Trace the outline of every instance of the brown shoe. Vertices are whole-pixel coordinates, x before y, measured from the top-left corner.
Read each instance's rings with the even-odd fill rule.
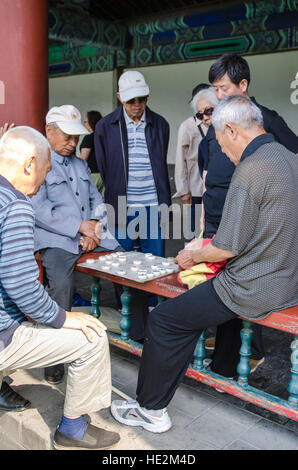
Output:
[[[215,348],[215,337],[210,337],[205,340],[205,349],[210,350],[214,350]]]
[[[57,428],[55,433],[54,438],[53,444],[55,449],[60,450],[100,450],[109,449],[115,446],[119,442],[120,438],[118,433],[108,431],[95,426],[91,424],[87,424],[87,426],[83,438],[79,440],[80,439],[73,438],[62,432]]]
[[[250,368],[250,370],[251,368],[250,373],[253,373],[257,368],[259,366],[264,362],[265,358],[264,357],[259,360],[253,359],[249,359]]]

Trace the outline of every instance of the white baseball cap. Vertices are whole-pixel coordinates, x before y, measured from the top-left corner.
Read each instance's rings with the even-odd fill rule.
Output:
[[[64,133],[71,135],[78,135],[89,134],[88,130],[84,127],[81,121],[81,116],[80,112],[77,108],[72,105],[63,105],[59,107],[52,107],[49,111],[46,116],[46,124],[54,123],[55,122]]]
[[[122,74],[120,78],[118,83],[119,87],[119,92],[121,100],[125,102],[133,98],[147,96],[149,95],[149,87],[146,82],[144,76],[140,72],[136,71],[127,71]]]

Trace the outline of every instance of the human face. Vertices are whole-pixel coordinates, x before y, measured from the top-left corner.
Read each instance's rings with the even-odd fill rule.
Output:
[[[239,134],[236,128],[227,124],[224,133],[217,129],[215,131],[217,140],[221,148],[222,152],[226,154],[229,159],[236,165],[240,162],[240,160],[243,150],[239,142]]]
[[[120,100],[122,103],[128,116],[134,121],[139,122],[145,110],[147,103],[147,101],[148,97],[136,97],[132,103],[130,103],[131,100],[124,102]]]
[[[84,125],[89,132],[92,133],[93,133],[93,130],[90,125],[88,119],[87,114],[84,120]]]
[[[214,88],[217,97],[219,101],[223,99],[224,97],[238,94],[242,94],[247,96],[247,90],[248,84],[246,79],[241,80],[239,84],[237,85],[232,82],[226,72],[224,76],[219,79],[213,82],[212,85]]]
[[[59,128],[55,129],[49,125],[46,125],[46,135],[49,142],[53,151],[62,156],[66,157],[74,153],[79,141],[79,135],[72,135],[66,134]]]
[[[197,113],[203,114],[202,119],[201,117],[201,122],[207,127],[209,127],[211,123],[212,113],[215,106],[214,104],[209,101],[202,98],[197,101],[196,106]],[[209,114],[209,110],[211,111],[212,110],[211,114]],[[204,114],[206,110],[208,114]]]
[[[48,151],[47,157],[45,160],[43,156],[33,156],[27,159],[24,166],[24,170],[22,173],[22,181],[20,189],[25,194],[30,198],[36,194],[37,194],[40,188],[44,184],[47,174],[51,168],[50,151]]]

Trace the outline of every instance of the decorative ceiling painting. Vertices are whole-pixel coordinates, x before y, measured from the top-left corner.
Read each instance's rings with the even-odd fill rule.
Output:
[[[223,8],[223,2],[192,0],[74,0],[70,1],[49,0],[49,77],[115,70],[117,67],[134,68],[153,65],[169,64],[213,58],[230,51],[245,55],[298,49],[298,5],[296,0],[285,0],[257,1],[238,4],[226,2]]]

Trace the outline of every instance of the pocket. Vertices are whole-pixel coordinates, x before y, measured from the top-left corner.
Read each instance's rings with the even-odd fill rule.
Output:
[[[50,174],[47,176],[46,183],[47,189],[48,199],[53,202],[63,200],[60,198],[65,197],[65,192],[68,184],[66,176],[54,174]]]
[[[88,184],[90,183],[90,180],[89,175],[85,174],[79,176],[80,180],[80,181]]]
[[[54,173],[51,172],[47,177],[46,180],[47,186],[59,185],[62,183],[66,183],[67,181],[67,177],[63,175],[58,175]]]

